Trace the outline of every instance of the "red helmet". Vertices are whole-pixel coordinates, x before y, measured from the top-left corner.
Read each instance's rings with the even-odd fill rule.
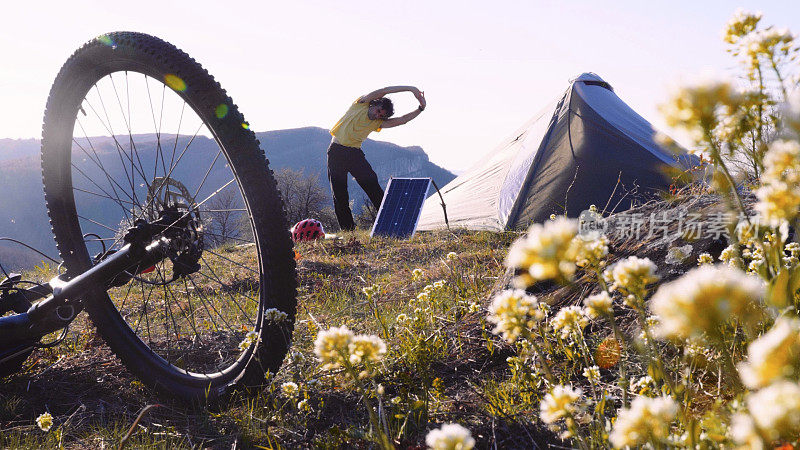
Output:
[[[323,228],[321,222],[313,219],[306,219],[297,223],[292,227],[291,232],[293,241],[296,242],[309,240],[314,240],[323,237],[325,233]]]

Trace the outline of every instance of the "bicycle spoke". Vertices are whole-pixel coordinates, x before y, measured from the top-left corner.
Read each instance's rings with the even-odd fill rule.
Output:
[[[243,208],[230,208],[226,209],[198,209],[197,211],[202,213],[221,212],[246,212],[247,210]]]
[[[176,153],[178,141],[180,134],[181,125],[182,125],[186,102],[184,101],[181,107],[181,111],[175,136],[175,140],[171,154],[170,163],[170,167],[173,167],[175,155]]]
[[[105,195],[98,193],[75,187],[73,187],[74,192],[75,191],[81,192],[102,198],[105,198],[113,201],[119,204],[122,209],[125,210],[122,204],[123,201],[119,200],[118,198],[112,197],[109,195]],[[134,204],[130,202],[126,202],[133,206]]]
[[[111,175],[104,167],[99,157],[80,120],[78,120],[78,124],[84,134],[85,138],[89,145],[94,155],[94,159],[73,137],[73,140],[78,147],[98,166],[108,181],[115,195],[119,198],[115,185],[132,201],[134,200],[127,192]]]
[[[106,229],[116,234],[117,230],[101,223],[91,219],[83,216],[79,214],[77,214],[78,217],[87,221],[91,223]]]
[[[179,328],[172,313],[168,300],[169,297],[168,292],[168,287],[166,283],[166,278],[160,268],[156,266],[156,271],[162,283],[164,308],[164,320],[172,322],[173,333],[175,334],[176,344],[180,340],[180,336],[178,332]],[[170,333],[168,331],[166,334],[168,338]]]
[[[242,243],[247,244],[253,243],[253,241],[229,236],[225,236],[220,234],[213,233],[208,231],[204,231],[203,235],[208,235],[220,238],[225,238],[225,240],[230,240],[242,242]]]
[[[169,172],[165,175],[164,179],[169,179],[173,171],[184,155],[188,149],[192,142],[196,137],[203,125],[202,122],[196,131],[194,135],[189,142],[185,147],[179,156],[177,162],[176,160],[174,166],[170,167]],[[145,209],[153,206],[152,203],[156,197],[154,196],[145,204]]]
[[[207,170],[204,176],[196,190],[193,195],[193,198],[196,198],[206,181],[220,155],[222,154],[222,150],[220,149],[215,156],[211,164]]]
[[[205,249],[204,252],[206,252],[210,253],[235,265],[252,272],[257,274],[260,272],[259,271],[243,265],[218,253],[208,249]]]
[[[101,194],[83,189],[73,187],[73,190],[82,192],[111,200],[118,204],[123,211],[127,212],[127,208],[123,205],[123,201],[117,197],[113,197],[104,190],[87,175],[80,169],[73,164],[72,167],[78,171],[82,175],[104,193]],[[130,202],[125,202],[132,206],[135,204]]]
[[[228,330],[232,330],[233,329],[229,323],[225,319],[214,306],[212,302],[206,300],[208,300],[202,292],[202,290],[198,287],[193,278],[190,276],[186,278],[188,278],[198,295],[201,299],[201,303],[206,309],[210,317],[212,317],[211,312],[207,310],[209,306],[225,325]]]
[[[220,279],[204,257],[201,256],[201,260],[205,263],[205,267],[210,271],[212,276],[207,275],[201,271],[198,273],[218,283],[222,286],[227,286]],[[252,323],[252,318],[244,310],[239,303],[234,297],[231,293],[226,291],[231,300],[248,320]],[[250,300],[255,302],[257,305],[258,300],[239,292],[242,296]]]
[[[131,172],[129,172],[123,155],[127,156],[123,148],[117,139],[110,124],[106,124],[100,116],[98,112],[87,98],[83,100],[90,108],[109,134],[115,145],[117,153],[127,181],[130,186],[130,193],[133,197],[133,199],[137,204],[138,201],[134,185],[135,181],[135,175],[133,172],[133,162],[131,159]],[[100,102],[106,115],[104,103],[100,94],[96,84],[95,83],[95,88],[100,99]],[[146,177],[141,172],[140,174],[145,181]]]
[[[142,318],[144,315],[147,336],[149,345],[153,340],[150,328],[149,314],[146,314],[148,305],[152,294],[155,289],[151,288],[149,293],[145,296],[145,282],[139,281],[141,289],[141,295],[144,300],[140,308],[140,314],[138,319],[136,323],[136,327],[134,331],[138,336],[139,331],[139,327],[142,321]]]
[[[128,132],[129,140],[129,150],[131,154],[129,158],[131,162],[132,171],[134,165],[133,156],[135,155],[138,162],[138,172],[142,177],[144,182],[147,183],[147,179],[144,173],[144,168],[134,141],[129,120],[129,118],[125,115],[125,111],[116,88],[116,85],[114,81],[113,74],[110,74],[109,77],[122,115],[125,126]]]
[[[205,304],[202,299],[202,295],[198,294],[199,297],[201,297],[200,302],[208,314],[208,319],[213,325],[216,331],[217,330],[221,329],[214,319],[214,315],[210,312]],[[187,282],[187,278],[190,282],[192,280],[188,277],[183,277],[184,286],[187,293],[189,292],[189,287]],[[192,290],[196,292],[196,286],[192,282],[193,286]]]

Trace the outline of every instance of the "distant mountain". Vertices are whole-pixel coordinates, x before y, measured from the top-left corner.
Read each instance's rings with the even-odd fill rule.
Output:
[[[42,190],[38,140],[32,139],[17,140],[0,138],[0,237],[10,237],[24,242],[54,257],[57,253],[47,217]],[[330,140],[330,133],[323,128],[307,127],[256,133],[274,172],[289,168],[303,171],[306,175],[317,174],[322,188],[329,193],[326,168],[326,150]],[[440,187],[455,178],[454,174],[430,162],[427,155],[420,146],[402,147],[391,143],[367,140],[362,147],[384,187],[391,176],[401,177],[418,176],[432,177]],[[215,143],[206,137],[197,136],[191,144],[192,159],[187,158],[173,175],[176,180],[203,178],[195,172],[205,172],[217,151]],[[92,138],[95,152],[112,179],[125,179],[125,174],[112,138]],[[0,261],[7,270],[36,265],[42,258],[21,247],[0,241]],[[156,135],[134,135],[134,141],[144,167],[152,167],[155,163]],[[214,169],[208,175],[207,187],[200,191],[198,199],[211,194],[205,190],[224,184],[222,171]],[[103,223],[118,223],[122,219],[108,214],[119,214],[119,210],[106,212],[99,202],[93,217],[103,217]],[[358,209],[366,197],[351,179],[350,193]],[[72,159],[79,169],[96,169],[90,158],[82,157]],[[189,141],[189,136],[180,136],[176,142],[180,149]],[[129,141],[126,135],[121,141]]]
[[[37,139],[16,139],[0,138],[0,162],[13,159],[18,159],[38,155],[40,148],[40,141]]]

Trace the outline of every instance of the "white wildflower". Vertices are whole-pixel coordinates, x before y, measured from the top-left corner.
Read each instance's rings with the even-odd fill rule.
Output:
[[[772,328],[749,345],[747,361],[738,366],[742,381],[748,388],[757,389],[784,378],[796,378],[800,365],[800,319],[783,317],[778,319]]]
[[[756,450],[762,450],[766,447],[762,439],[759,435],[754,420],[749,415],[742,413],[737,413],[732,417],[730,430],[730,434],[735,443],[741,444],[745,448]]]
[[[551,325],[555,331],[560,331],[563,339],[575,334],[579,334],[586,325],[588,325],[589,321],[584,310],[578,306],[569,306],[560,309],[556,316],[551,320]]]
[[[349,357],[349,345],[353,338],[353,333],[345,326],[340,327],[333,327],[327,330],[320,330],[315,341],[314,348],[315,355],[323,362],[323,369],[335,369],[343,366],[343,361],[345,357]]]
[[[493,300],[488,309],[487,320],[496,325],[492,333],[500,335],[508,342],[513,343],[519,336],[527,333],[540,321],[544,318],[544,314],[539,308],[539,303],[537,299],[521,290],[506,290],[499,293]]]
[[[756,30],[749,33],[742,38],[739,43],[739,54],[744,57],[755,69],[758,57],[762,55],[767,56],[773,56],[788,53],[794,41],[794,36],[787,28],[780,28],[771,27],[761,30]]]
[[[450,252],[446,255],[446,259],[449,261],[453,261],[457,259],[458,258],[458,254],[455,252]]]
[[[49,431],[53,424],[53,417],[49,412],[45,412],[37,417],[35,421],[38,427],[43,431]]]
[[[552,279],[562,280],[571,279],[576,269],[575,260],[580,243],[575,240],[578,230],[576,221],[564,218],[560,218],[541,224],[534,224],[529,228],[527,236],[514,242],[509,251],[506,261],[507,266],[516,269],[520,269],[524,272],[517,276],[515,283],[519,286],[528,286],[539,280]]]
[[[736,103],[739,96],[730,81],[708,78],[699,80],[694,84],[677,87],[671,94],[669,102],[662,104],[659,108],[668,126],[682,128],[688,132],[693,141],[690,152],[699,156],[704,155],[704,148],[705,130],[711,130],[717,127],[718,121],[718,111],[721,106]]]
[[[576,261],[576,265],[583,268],[589,266],[595,266],[601,268],[605,265],[604,259],[608,254],[608,240],[604,235],[596,239],[589,241],[582,241],[577,251]]]
[[[266,321],[272,323],[280,323],[284,321],[288,318],[288,314],[275,308],[270,308],[265,310],[263,316]]]
[[[417,268],[412,271],[412,281],[417,281],[421,279],[423,277],[424,273],[422,269],[418,268]]]
[[[303,399],[297,403],[297,409],[300,411],[306,412],[310,412],[312,408],[311,407],[307,399]]]
[[[436,450],[471,450],[475,445],[475,441],[472,437],[470,431],[466,428],[458,424],[444,424],[441,428],[432,430],[427,435],[425,440],[429,449]]]
[[[735,265],[737,261],[735,252],[736,248],[732,245],[730,245],[724,249],[719,256],[719,260],[729,265]]]
[[[631,391],[639,395],[645,395],[653,391],[657,387],[654,380],[650,375],[646,375],[633,382],[630,386]]]
[[[599,367],[595,365],[583,369],[583,376],[589,381],[593,384],[600,380],[600,374]]]
[[[796,90],[790,96],[787,103],[784,106],[784,111],[783,118],[786,126],[794,130],[796,134],[800,134],[800,90]]]
[[[582,393],[582,389],[575,389],[570,386],[556,385],[545,396],[541,402],[540,407],[540,417],[543,422],[547,424],[552,424],[562,418],[572,416],[581,409],[580,400]]]
[[[763,259],[753,259],[748,265],[748,273],[755,275],[758,275],[761,271],[762,268],[766,267]]]
[[[746,403],[752,418],[758,430],[771,441],[775,441],[779,439],[795,439],[800,433],[800,386],[796,382],[780,381],[747,396]]]
[[[639,258],[635,256],[631,256],[616,263],[607,270],[609,279],[614,282],[610,287],[611,290],[618,290],[625,294],[630,294],[644,297],[647,291],[646,286],[658,280],[660,278],[655,274],[657,267],[649,258]]]
[[[723,40],[730,44],[736,44],[741,38],[741,37],[753,31],[761,19],[763,15],[761,12],[751,13],[753,12],[748,12],[741,8],[737,8],[733,15],[726,24],[723,30]]]
[[[299,388],[297,384],[293,382],[286,382],[281,385],[281,390],[282,394],[290,398],[296,398],[299,393]]]
[[[651,310],[659,317],[661,323],[657,333],[664,337],[677,337],[684,338],[692,336],[715,335],[718,326],[736,318],[745,325],[753,325],[760,320],[758,305],[765,295],[765,287],[761,280],[732,267],[704,265],[691,270],[677,280],[660,286],[650,301]]]
[[[369,335],[357,335],[352,338],[348,346],[349,360],[351,364],[371,363],[375,363],[381,360],[386,353],[387,349],[383,340],[377,336]]]
[[[367,298],[371,299],[376,295],[380,293],[380,287],[377,283],[367,287],[362,288],[362,291]]]
[[[615,448],[632,447],[649,442],[659,442],[669,437],[671,423],[677,415],[677,405],[673,399],[669,397],[650,398],[641,396],[634,399],[630,408],[620,410],[617,419],[609,436],[609,440]]]
[[[380,361],[386,353],[386,346],[382,339],[376,336],[366,335],[354,335],[345,325],[343,327],[333,327],[328,330],[319,332],[315,341],[315,353],[321,361],[323,370],[366,365],[366,369],[359,374],[360,379],[370,376],[371,365]],[[348,372],[348,376],[353,375]]]
[[[701,253],[698,257],[697,262],[699,266],[704,265],[713,265],[713,257],[708,253]]]
[[[601,291],[600,293],[592,295],[584,299],[584,304],[588,317],[595,318],[602,317],[611,315],[613,310],[612,307],[613,301],[610,295],[605,291]]]
[[[800,190],[797,185],[793,185],[780,181],[775,181],[770,183],[766,183],[757,189],[755,193],[759,200],[755,207],[761,218],[772,226],[777,226],[787,221],[793,220],[797,215],[800,208]]]
[[[790,221],[797,217],[800,206],[800,142],[786,140],[779,140],[771,143],[764,157],[764,174],[762,178],[762,186],[755,191],[759,200],[756,205],[756,209],[764,221],[771,226],[775,227],[786,221]]]
[[[701,357],[707,360],[712,359],[712,357],[709,353],[701,340],[697,338],[690,338],[685,341],[684,346],[684,355],[690,358],[699,358]]]
[[[253,344],[258,341],[258,334],[254,331],[249,331],[245,336],[245,338],[240,342],[238,347],[240,351],[245,351]]]

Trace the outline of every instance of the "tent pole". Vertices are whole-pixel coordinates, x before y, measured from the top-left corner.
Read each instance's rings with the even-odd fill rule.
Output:
[[[432,183],[436,189],[441,201],[441,205],[443,209],[445,223],[448,230],[449,232],[450,230],[449,223],[446,210],[446,205],[443,199],[443,197],[438,186],[432,178],[431,179]]]

